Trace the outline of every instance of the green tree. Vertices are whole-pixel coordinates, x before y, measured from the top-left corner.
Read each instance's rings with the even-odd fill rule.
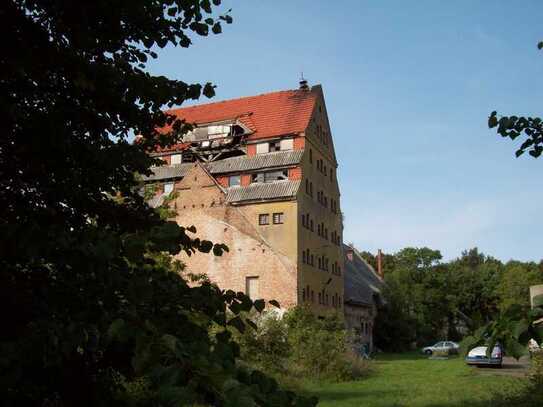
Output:
[[[509,137],[512,141],[523,135],[525,139],[516,152],[517,157],[528,151],[531,156],[535,158],[539,157],[543,151],[543,120],[539,117],[505,116],[498,117],[497,111],[493,111],[488,119],[488,124],[489,128],[496,128],[497,133],[503,137]],[[538,42],[538,48],[543,50],[543,42]]]
[[[526,263],[515,261],[511,261],[506,264],[499,285],[497,288],[500,301],[499,306],[500,310],[504,311],[517,303],[526,310],[530,307],[529,287],[533,285],[543,284],[543,274],[538,265],[532,262]]]
[[[253,302],[241,293],[225,292],[208,283],[192,288],[181,278],[169,256],[183,250],[189,254],[208,251],[221,256],[225,246],[187,236],[185,228],[166,221],[144,204],[135,173],[148,174],[154,161],[147,152],[179,141],[188,126],[163,113],[162,109],[205,95],[213,96],[213,85],[190,84],[151,74],[145,70],[148,59],[157,58],[156,49],[171,46],[189,47],[194,35],[220,34],[223,24],[233,21],[229,14],[216,14],[220,0],[166,0],[69,2],[60,0],[6,0],[0,4],[0,29],[3,35],[0,62],[0,92],[2,136],[0,142],[0,305],[3,325],[0,335],[0,393],[4,405],[82,406],[91,405],[222,405],[227,406],[316,404],[279,389],[274,381],[257,372],[247,372],[237,365],[239,346],[232,341],[227,326],[246,329],[240,312],[265,308],[262,301]],[[143,135],[138,144],[128,142],[132,133]]]

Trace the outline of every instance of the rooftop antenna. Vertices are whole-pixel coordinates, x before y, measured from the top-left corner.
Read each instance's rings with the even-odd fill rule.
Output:
[[[299,89],[304,90],[309,90],[308,81],[304,78],[303,71],[301,73],[301,78],[299,82]]]

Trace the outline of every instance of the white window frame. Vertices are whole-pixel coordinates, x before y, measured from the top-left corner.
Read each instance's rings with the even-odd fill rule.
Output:
[[[167,182],[165,183],[164,184],[164,193],[168,195],[173,192],[175,184],[174,182]]]
[[[261,154],[268,153],[269,151],[269,143],[267,142],[263,143],[260,143],[256,144],[256,154]]]
[[[182,163],[182,154],[172,154],[170,157],[170,165],[178,165]]]

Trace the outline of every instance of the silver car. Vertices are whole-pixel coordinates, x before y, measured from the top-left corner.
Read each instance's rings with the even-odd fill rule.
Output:
[[[426,347],[422,349],[423,354],[432,355],[434,352],[439,351],[447,351],[449,354],[458,353],[459,349],[459,345],[457,343],[450,341],[442,341],[430,346]]]

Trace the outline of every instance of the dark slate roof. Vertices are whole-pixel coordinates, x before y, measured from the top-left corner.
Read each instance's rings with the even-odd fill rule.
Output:
[[[265,183],[255,183],[248,186],[237,186],[226,188],[227,197],[227,201],[233,203],[249,201],[254,201],[274,199],[282,199],[295,197],[300,185],[300,181],[275,181],[277,182]]]
[[[216,174],[232,172],[250,171],[261,169],[292,166],[300,163],[303,154],[303,150],[295,150],[291,151],[283,151],[261,154],[249,157],[246,156],[234,157],[203,164],[211,174]],[[142,177],[147,181],[154,181],[166,179],[179,178],[184,176],[193,163],[187,163],[178,165],[168,166],[168,165],[152,168],[153,175],[146,177]]]
[[[282,151],[256,155],[249,157],[245,156],[229,158],[212,162],[206,165],[212,174],[243,171],[253,170],[266,168],[292,166],[300,163],[304,150],[294,150],[292,151]]]
[[[383,282],[372,267],[365,261],[355,249],[353,251],[353,261],[349,260],[346,255],[347,251],[352,249],[350,246],[343,244],[344,258],[344,298],[346,303],[361,304],[374,304],[376,295],[382,302],[381,291],[383,286]]]
[[[187,172],[193,165],[193,163],[185,163],[187,164],[182,164],[170,166],[168,165],[150,168],[154,173],[148,177],[144,176],[143,179],[146,181],[154,181],[166,179],[179,178],[183,177]]]

